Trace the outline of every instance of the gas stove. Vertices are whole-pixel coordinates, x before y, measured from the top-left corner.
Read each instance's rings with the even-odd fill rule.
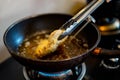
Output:
[[[24,67],[23,70],[23,74],[25,79],[28,80],[42,80],[40,79],[47,80],[82,80],[85,75],[86,71],[86,65],[87,64],[83,63],[77,66],[73,69],[63,70],[65,71],[53,72],[48,72],[38,71],[28,68]]]
[[[113,57],[108,58],[97,56],[92,54],[88,56],[83,63],[77,66],[73,69],[53,73],[49,73],[40,71],[36,71],[23,66],[20,64],[15,60],[12,57],[7,60],[1,64],[0,65],[0,80],[32,80],[64,80],[119,80],[120,78],[119,76],[120,72],[120,61],[119,56],[117,57],[111,58]],[[112,49],[120,49],[120,34],[117,34],[117,35],[106,37],[102,37],[100,44],[97,46],[99,46],[103,48]],[[106,44],[108,45],[105,45]]]
[[[33,78],[35,78],[35,76],[33,77],[33,74],[31,73],[35,73],[35,71],[31,71],[30,69],[24,67],[17,62],[11,57],[12,58],[10,58],[0,65],[0,79],[3,80],[10,80],[8,79],[13,80],[34,80],[29,78],[31,77],[28,76],[32,75],[32,79]],[[93,78],[90,74],[93,74],[94,71],[96,71],[97,67],[101,60],[95,57],[91,56],[89,56],[86,61],[87,62],[81,63],[83,64],[79,66],[82,66],[79,70],[81,74],[78,76],[80,78],[75,80],[89,80]],[[45,80],[72,80],[70,79],[42,79]],[[69,70],[64,73],[67,73],[67,75],[71,76],[71,71]],[[63,74],[62,78],[64,76],[66,76],[62,73],[58,73],[60,74],[56,74],[54,75],[59,75]],[[44,76],[45,73],[40,72],[38,72]],[[82,72],[81,73],[80,69],[83,68]],[[53,75],[55,74],[50,74]],[[39,79],[40,80],[43,78]],[[80,77],[81,75],[81,79]],[[38,80],[38,78],[36,79]]]
[[[76,80],[119,80],[120,79],[119,74],[120,74],[120,69],[118,68],[117,69],[114,69],[115,70],[107,69],[107,68],[105,68],[103,65],[101,65],[101,62],[103,60],[102,58],[98,58],[98,57],[92,55],[88,56],[88,58],[85,61],[84,63],[82,63],[82,68],[86,68],[82,71],[83,74],[78,76],[79,77],[82,76],[82,79],[81,78],[78,78]],[[1,80],[9,80],[10,79],[10,80],[33,80],[33,79],[31,79],[28,77],[28,73],[27,76],[25,76],[26,75],[26,70],[28,70],[29,74],[31,74],[31,71],[29,72],[29,69],[28,68],[26,68],[19,64],[18,62],[16,62],[12,57],[7,60],[5,62],[0,65],[0,78]],[[71,71],[67,71],[68,72],[68,74],[71,74]],[[65,79],[56,79],[56,80],[65,80]],[[46,80],[46,79],[42,79],[42,80]],[[50,79],[50,80],[54,80],[54,79]],[[70,80],[70,79],[66,79],[66,80]],[[41,80],[40,78],[39,80]],[[49,80],[48,78],[47,80]],[[74,78],[73,80],[75,80]],[[43,74],[43,73],[40,73]],[[85,75],[83,76],[83,75]],[[33,71],[32,71],[33,72]],[[38,80],[38,79],[37,80]]]

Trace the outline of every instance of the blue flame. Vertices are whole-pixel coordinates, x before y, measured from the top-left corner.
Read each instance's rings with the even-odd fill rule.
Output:
[[[40,75],[51,77],[51,76],[55,77],[60,76],[62,76],[71,72],[73,72],[71,70],[68,70],[64,71],[51,73],[43,72],[39,72]]]

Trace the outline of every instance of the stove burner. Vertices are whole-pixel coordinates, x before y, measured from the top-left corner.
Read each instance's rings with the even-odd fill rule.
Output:
[[[81,64],[76,67],[75,68],[74,70],[70,69],[65,71],[55,72],[50,72],[52,73],[38,71],[32,70],[28,68],[24,67],[23,68],[23,74],[25,79],[28,80],[42,80],[40,79],[47,80],[82,80],[86,72],[86,67],[85,63],[83,63]]]
[[[120,59],[120,58],[119,58],[115,57],[117,58],[113,58],[103,59],[101,62],[101,66],[102,66],[107,69],[114,70],[120,68],[120,63],[119,65]],[[111,49],[114,49],[112,50],[116,49],[120,49],[120,39],[115,39],[115,42],[113,44]]]
[[[119,62],[119,58],[112,58],[108,59],[105,59],[101,61],[101,65],[107,69],[113,69],[111,70],[115,69],[118,69],[120,67]]]

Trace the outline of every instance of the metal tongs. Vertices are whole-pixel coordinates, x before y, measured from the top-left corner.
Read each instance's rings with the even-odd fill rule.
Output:
[[[84,24],[86,25],[84,25],[80,28],[79,32],[90,22],[92,21],[95,22],[94,18],[91,16],[90,15],[91,13],[97,9],[100,5],[104,3],[105,0],[92,0],[88,5],[81,10],[74,16],[64,24],[60,27],[60,29],[64,29],[65,30],[62,35],[59,36],[58,40],[60,40],[64,38],[66,36],[70,35],[82,22],[88,18],[87,22]]]

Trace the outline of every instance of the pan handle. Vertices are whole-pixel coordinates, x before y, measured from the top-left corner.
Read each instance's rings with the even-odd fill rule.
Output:
[[[98,47],[94,49],[92,53],[99,56],[108,57],[120,57],[120,50],[111,50]]]

